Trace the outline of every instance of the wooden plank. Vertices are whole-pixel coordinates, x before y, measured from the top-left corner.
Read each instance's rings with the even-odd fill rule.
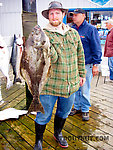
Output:
[[[17,85],[12,85],[14,86],[12,87],[8,90],[6,88],[2,88],[1,86],[1,92],[2,100],[3,100],[14,93],[19,89],[21,88],[19,87],[15,86]]]
[[[106,96],[104,96],[100,94],[95,93],[91,93],[91,100],[92,102],[95,101],[98,103],[105,105],[113,109],[112,102],[112,98],[110,98]]]
[[[61,149],[61,148],[56,142],[53,137],[53,132],[52,134],[51,130],[47,130],[47,128],[44,134],[44,139],[43,137],[44,141],[45,142],[49,145],[48,146],[51,145],[53,145],[51,146],[55,149]],[[29,126],[29,129],[34,131],[35,132],[33,127],[34,125],[34,118],[32,117],[33,118],[30,117],[26,119],[25,118],[24,116],[23,119],[19,119],[19,121],[20,121],[26,126],[28,126],[29,122],[31,122]],[[43,147],[44,148],[46,148],[47,150],[47,145],[46,147],[44,142]],[[51,125],[49,122],[47,126],[49,126],[51,129]],[[31,121],[32,119],[32,123]]]
[[[10,107],[11,108],[15,106],[16,105],[18,105],[16,104],[23,100],[25,96],[23,95],[26,95],[22,92],[21,94],[22,98],[19,98],[19,96],[17,96],[12,100],[1,108],[5,109]]]
[[[14,149],[10,144],[8,140],[7,142],[7,140],[2,134],[1,132],[0,137],[0,150],[6,150],[4,149],[10,150],[14,150]]]
[[[15,149],[22,149],[23,150],[30,149],[28,150],[32,149],[31,145],[28,145],[30,144],[26,142],[28,141],[26,141],[20,137],[20,135],[16,132],[15,131],[15,130],[11,128],[7,122],[1,122],[0,127],[0,131],[5,138],[7,139],[8,143],[10,143],[11,146]],[[9,122],[11,122],[10,120]]]
[[[84,137],[85,135],[88,136],[94,136],[94,138],[98,136],[100,137],[104,137],[102,138],[106,137],[107,140],[103,141],[105,147],[107,147],[107,146],[111,148],[112,147],[113,149],[112,140],[113,142],[113,137],[110,133],[110,129],[112,133],[112,130],[113,128],[106,126],[104,125],[106,124],[101,123],[97,120],[95,120],[90,117],[90,120],[87,122],[82,121],[82,118],[80,114],[72,116],[69,116],[67,119],[68,123],[72,124],[72,125],[77,127],[81,129],[82,131],[81,130],[82,135],[84,132]],[[97,143],[99,143],[96,145],[102,145],[103,147],[103,144],[99,144],[103,142],[102,141],[98,141]],[[82,136],[79,132],[78,136]],[[95,146],[95,144],[91,142],[93,145],[91,146]],[[76,134],[77,133],[73,134],[76,135]],[[105,126],[104,128],[102,127]],[[108,131],[107,129],[108,127]],[[72,134],[72,131],[71,132]]]
[[[34,121],[28,117],[26,116],[22,116],[24,117],[20,117],[20,119],[15,121],[11,121],[13,122],[9,121],[7,122],[11,127],[12,128],[19,134],[21,138],[28,142],[32,147],[34,147],[35,141],[35,136],[34,125]],[[53,149],[52,147],[45,142],[44,143],[44,147],[46,148]]]
[[[113,128],[113,120],[112,120],[105,116],[100,114],[97,112],[93,111],[93,108],[91,108],[90,115],[90,117],[98,121],[103,123],[103,125],[105,125],[109,127]]]
[[[20,136],[20,137],[24,139],[33,147],[35,138],[34,137],[34,131],[33,133],[30,129],[29,131],[29,127],[24,126],[18,119],[15,121],[7,121],[7,124],[17,132]],[[34,128],[34,124],[32,122],[32,128]]]
[[[113,119],[111,117],[111,113],[107,111],[102,110],[104,109],[99,108],[99,109],[101,112],[100,112],[102,116],[110,120],[111,121],[113,121]],[[92,105],[91,109],[93,112],[97,113],[99,113],[97,111],[95,112],[95,108],[96,110],[98,106],[99,107],[98,105],[96,106]]]
[[[110,93],[113,93],[113,89],[110,85],[110,87],[105,84],[104,86],[100,86],[99,88],[92,90],[91,91],[91,98],[93,96],[94,98],[94,96],[99,98],[100,99],[104,102],[105,101],[111,103],[112,103],[112,94]]]
[[[112,111],[113,109],[101,103],[98,103],[94,100],[92,100],[92,107],[96,108],[97,107],[100,111],[103,116],[107,117],[112,120],[113,120],[113,112]]]
[[[62,131],[63,135],[66,139],[69,145],[69,149],[80,149],[85,150],[89,148],[90,150],[94,150],[95,148],[92,147],[86,143],[81,140],[79,140],[77,135],[78,134],[74,135],[70,132],[72,132],[72,127],[69,123],[69,126],[66,121],[63,131],[62,129]],[[47,129],[52,132],[53,135],[54,131],[54,128],[53,130],[54,124],[53,123],[55,122],[51,121],[49,122],[51,123],[48,123],[53,125],[49,125],[48,124]],[[78,128],[76,128],[77,132],[79,132],[80,134],[81,130],[78,131]],[[66,131],[65,129],[66,127]]]
[[[86,150],[87,149],[92,150],[96,149],[101,150],[105,149],[109,150],[113,149],[113,143],[112,145],[113,137],[113,114],[112,107],[113,109],[112,100],[112,85],[106,85],[106,84],[103,86],[99,86],[91,91],[91,102],[92,104],[90,112],[90,120],[87,122],[82,121],[82,119],[81,115],[79,115],[69,116],[66,121],[63,131],[63,135],[66,137],[69,144],[69,148],[66,149]],[[2,123],[3,126],[0,128],[0,132],[2,133],[0,137],[0,146],[2,146],[2,149],[11,149],[19,147],[19,149],[33,149],[34,144],[35,140],[34,121],[35,116],[34,115],[30,115],[28,116],[23,116],[21,117],[17,120],[8,120]],[[10,100],[4,108],[11,107],[9,106],[13,107],[17,109],[24,109],[26,104],[25,94],[25,90],[24,86],[16,85],[11,89],[13,94],[15,92],[13,95],[13,99],[10,95],[12,93],[8,92],[5,96],[6,90],[4,85],[3,83],[3,88],[1,84],[1,88],[3,94],[4,92],[4,98],[9,97],[11,101]],[[56,106],[55,106],[51,120],[47,125],[44,135],[43,149],[55,149],[59,150],[62,149],[53,138],[54,119],[54,115],[56,110]],[[19,87],[24,90],[24,92],[19,94],[15,87]],[[90,137],[89,139],[85,139],[85,136]],[[94,136],[93,140],[90,136]],[[100,139],[96,139],[97,135]],[[15,95],[19,95],[16,98]],[[19,139],[19,144],[18,142]],[[3,146],[6,145],[5,147]],[[0,126],[1,127],[1,123]]]
[[[34,119],[31,118],[26,116],[27,117],[23,116],[25,117],[21,117],[19,120],[21,123],[27,127],[28,127],[28,129],[34,133],[34,137],[32,137],[32,138],[35,143],[34,139],[35,141],[35,129],[34,124],[35,126]],[[46,131],[45,135],[46,134],[45,138],[44,136],[43,149],[54,149],[53,143],[51,147],[50,145],[52,144],[49,144],[51,140],[50,138],[48,142],[48,137],[52,137],[50,135],[51,133],[47,131]],[[34,146],[34,143],[33,144]]]
[[[108,112],[108,113],[112,115],[110,116],[113,116],[113,112],[112,111],[113,109],[110,107],[101,102],[97,103],[96,98],[92,98],[94,99],[91,98],[91,99],[92,106],[97,107],[99,110],[101,114],[102,112],[104,116],[104,113]],[[111,118],[112,120],[113,117]],[[108,116],[109,118],[109,115]]]
[[[75,122],[71,125],[73,125],[73,131],[72,129],[71,134],[76,135],[80,136],[79,137],[81,136],[81,140],[82,140],[88,144],[93,147],[98,148],[99,145],[101,148],[106,148],[104,147],[109,148],[113,148],[112,145],[111,145],[107,143],[109,139],[101,141],[100,139],[99,141],[95,139],[98,137],[105,137],[105,136],[110,138],[112,137],[108,135],[110,134],[106,134],[99,130],[98,129],[97,127],[95,128],[91,126],[88,126],[88,125],[84,123],[81,125],[81,122],[80,125],[76,126],[78,127],[78,129],[76,128],[75,123]],[[67,119],[67,121],[70,127],[70,123],[71,123],[69,119],[69,122]],[[81,129],[81,134],[77,131],[79,129]],[[83,137],[86,137],[85,136],[90,138],[87,140]],[[75,120],[75,119],[74,117],[72,121],[72,119],[71,117],[72,122],[73,120],[74,122]],[[65,130],[68,130],[66,127]],[[76,129],[76,132],[75,131]]]
[[[2,98],[3,100],[17,91],[21,88],[23,87],[18,86],[15,84],[16,85],[12,85],[14,86],[12,87],[8,90],[4,88],[5,89],[1,88],[1,92]]]
[[[3,83],[1,83],[1,78],[0,81],[0,89],[5,89],[6,88],[6,84],[5,86],[6,82],[5,84]]]
[[[96,91],[97,89],[100,90],[104,90],[108,93],[112,92],[113,91],[112,86],[113,88],[113,84],[101,84],[97,87],[93,88],[91,88],[91,91]]]
[[[96,149],[94,148],[89,145],[88,145],[82,141],[77,138],[76,137],[76,136],[71,134],[71,131],[72,130],[71,126],[69,126],[71,125],[67,126],[67,121],[66,124],[64,128],[66,127],[68,130],[69,128],[68,132],[64,130],[61,132],[63,132],[63,136],[66,138],[69,145],[69,148],[65,148],[68,149],[79,149],[86,150],[88,148],[91,150],[92,150]],[[51,144],[53,144],[54,145],[55,143],[55,149],[60,149],[58,150],[62,149],[60,147],[56,142],[53,137],[54,129],[53,130],[54,126],[54,122],[53,124],[54,120],[53,122],[54,118],[54,114],[53,114],[50,122],[47,124],[46,129],[47,130],[52,133],[52,136],[48,138],[51,138]],[[49,136],[45,134],[47,133],[44,133],[44,139],[48,142],[49,139],[45,139],[45,137]],[[80,129],[77,128],[77,133],[78,131],[80,135],[81,133],[81,129],[79,132],[78,130]],[[35,116],[32,115],[32,117],[31,115],[32,119],[35,119]],[[70,131],[70,127],[71,129]]]
[[[13,106],[13,108],[15,108],[21,110],[26,108],[26,98],[23,99]]]
[[[82,131],[83,129],[84,134],[91,136],[97,137],[95,136],[104,137],[102,138],[106,137],[107,140],[103,141],[97,141],[99,146],[102,146],[104,149],[103,145],[104,143],[104,146],[112,147],[113,148],[112,142],[113,140],[113,136],[110,134],[109,129],[107,132],[107,126],[103,129],[104,126],[106,126],[102,124],[96,120],[95,120],[91,118],[90,119],[88,122],[85,122],[81,121],[81,117],[77,115],[73,117],[70,116],[69,118],[72,119],[70,120],[69,121],[70,124],[72,120],[75,127],[77,121],[76,120],[76,119],[80,119],[78,120],[79,124],[77,124],[77,128],[78,126]],[[95,145],[95,143],[91,143],[93,144],[94,147]],[[103,142],[103,144],[99,144],[101,143]]]
[[[17,101],[16,97],[17,99],[19,95],[24,94],[24,93],[23,89],[20,89],[18,90],[6,98],[2,100],[4,101],[3,105],[2,103],[1,106],[0,110],[10,107],[10,103],[13,101],[14,103],[15,98]]]
[[[113,137],[113,126],[112,125],[111,126],[108,124],[108,122],[107,123],[103,122],[101,118],[103,118],[103,116],[101,116],[95,113],[90,111],[90,118],[91,118],[91,120],[93,120],[96,121],[97,124],[99,124],[98,129],[102,130],[103,132],[108,133]],[[112,122],[113,123],[113,121]],[[108,121],[108,120],[107,121]],[[111,123],[111,122],[110,123]]]

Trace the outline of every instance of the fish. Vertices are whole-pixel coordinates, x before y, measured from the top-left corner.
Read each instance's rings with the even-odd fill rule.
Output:
[[[21,75],[27,84],[28,86],[28,88],[31,93],[33,97],[33,98],[30,105],[28,109],[28,114],[31,112],[40,112],[44,113],[44,109],[40,101],[40,100],[39,96],[49,76],[51,66],[50,55],[50,44],[49,39],[39,25],[36,25],[32,30],[25,44],[25,47],[23,51],[20,66],[20,71]]]
[[[11,89],[9,88],[13,86],[13,83],[10,79],[9,75],[10,61],[10,54],[6,43],[3,37],[0,35],[0,69],[5,77],[6,77],[7,81],[6,85],[6,89]]]
[[[14,34],[14,38],[13,43],[11,56],[10,61],[11,66],[12,64],[14,78],[13,83],[14,85],[16,82],[20,82],[21,84],[22,80],[21,82],[20,69],[20,62],[22,54],[23,48],[23,40],[19,34],[19,37],[15,37],[17,36]]]

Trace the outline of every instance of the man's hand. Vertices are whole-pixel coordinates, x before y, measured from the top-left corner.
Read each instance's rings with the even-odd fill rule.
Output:
[[[93,66],[92,71],[93,77],[99,74],[99,71],[98,66]]]
[[[86,80],[85,78],[81,77],[80,78],[80,86],[83,86]]]

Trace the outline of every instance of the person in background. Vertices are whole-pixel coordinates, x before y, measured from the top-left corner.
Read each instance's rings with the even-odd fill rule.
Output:
[[[113,19],[108,20],[106,22],[106,26],[109,31],[107,35],[104,49],[104,57],[108,57],[108,63],[110,74],[110,82],[113,82]]]
[[[78,91],[75,93],[74,108],[73,107],[70,114],[71,116],[82,112],[82,120],[84,121],[88,121],[89,119],[89,109],[91,105],[90,102],[90,87],[92,76],[94,77],[94,76],[98,75],[99,71],[98,70],[98,65],[100,64],[101,60],[102,53],[100,41],[97,29],[92,25],[88,23],[87,22],[85,18],[85,10],[81,9],[82,8],[78,8],[74,10],[75,11],[71,13],[73,16],[73,21],[74,25],[71,27],[77,30],[79,34],[80,35],[84,50],[85,58],[85,62],[86,76],[86,80],[84,85],[80,87]]]
[[[42,15],[47,19],[49,20],[49,22],[45,28],[43,29],[46,34],[49,38],[50,42],[51,60],[51,70],[52,68],[51,74],[47,75],[49,76],[47,81],[42,91],[40,96],[40,100],[43,106],[45,113],[37,112],[35,123],[36,138],[34,150],[42,150],[43,133],[44,133],[46,126],[46,124],[50,121],[52,114],[53,109],[56,102],[57,100],[57,106],[54,121],[54,137],[61,147],[65,148],[69,146],[62,134],[62,130],[65,123],[66,119],[70,113],[74,100],[75,92],[79,89],[80,85],[83,85],[85,80],[85,62],[84,51],[83,49],[81,40],[79,35],[77,31],[71,28],[63,23],[63,19],[68,10],[63,8],[61,3],[56,1],[52,1],[49,5],[48,9],[42,11]]]

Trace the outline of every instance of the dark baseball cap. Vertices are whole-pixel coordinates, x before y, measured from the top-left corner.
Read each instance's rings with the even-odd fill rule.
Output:
[[[75,9],[73,13],[76,14],[80,13],[85,14],[86,13],[84,9],[78,8],[76,9]]]

